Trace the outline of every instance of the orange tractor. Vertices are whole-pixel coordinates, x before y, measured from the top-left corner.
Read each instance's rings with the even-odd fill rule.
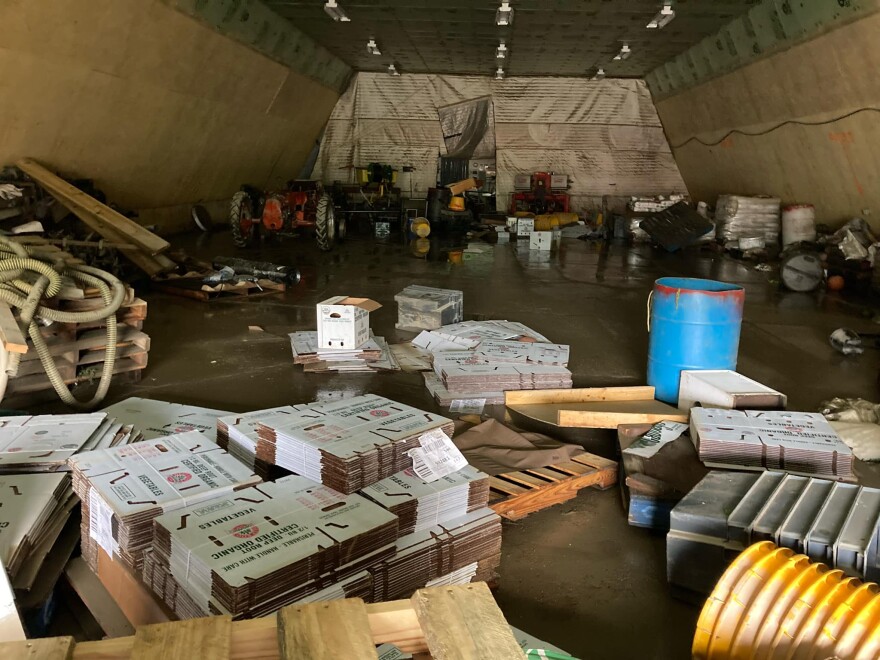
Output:
[[[333,200],[318,181],[299,180],[288,182],[286,189],[268,193],[246,184],[233,196],[230,209],[230,222],[234,244],[238,247],[248,247],[259,233],[263,237],[275,235],[291,235],[300,229],[313,230],[320,250],[328,251],[346,236],[345,215],[335,213]]]

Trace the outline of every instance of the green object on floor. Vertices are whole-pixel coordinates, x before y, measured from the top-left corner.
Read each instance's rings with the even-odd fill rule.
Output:
[[[534,658],[537,659],[560,660],[576,660],[574,657],[564,653],[560,653],[553,651],[547,651],[539,649],[526,649],[526,657],[530,659]]]

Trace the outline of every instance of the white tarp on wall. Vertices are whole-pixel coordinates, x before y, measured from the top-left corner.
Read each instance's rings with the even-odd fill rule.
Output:
[[[499,81],[489,77],[416,74],[393,77],[380,73],[359,73],[334,109],[327,127],[314,175],[328,183],[335,180],[354,182],[354,168],[378,161],[398,167],[413,166],[412,185],[414,195],[420,197],[435,184],[438,156],[446,153],[438,108],[491,96],[496,147],[498,207],[507,207],[515,174],[548,171],[570,175],[573,210],[595,208],[603,195],[661,194],[686,192],[646,85],[642,81],[617,79],[599,81],[571,78],[510,78]]]

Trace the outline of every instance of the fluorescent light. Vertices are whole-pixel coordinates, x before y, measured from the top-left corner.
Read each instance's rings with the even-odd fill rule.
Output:
[[[514,9],[510,6],[510,2],[502,0],[501,5],[496,12],[495,22],[497,26],[509,26],[513,24],[514,16]]]
[[[505,74],[503,68],[499,66],[496,71],[495,74],[495,78],[496,80],[500,80],[504,79]]]
[[[504,41],[501,41],[497,49],[496,54],[497,59],[504,59],[508,50],[506,45]]]
[[[592,79],[596,81],[603,80],[606,76],[605,72],[603,68],[598,68],[595,74]]]
[[[396,76],[400,76],[400,73],[398,72],[394,63],[390,63],[388,67],[388,71],[389,75]]]
[[[624,43],[620,51],[613,59],[617,61],[621,60],[625,60],[629,58],[632,52],[628,44]]]
[[[375,55],[381,55],[381,52],[376,43],[374,39],[369,39],[367,46],[367,50],[370,54]]]
[[[350,19],[341,7],[340,8],[335,0],[326,0],[324,7],[325,12],[336,22],[350,22]]]
[[[645,26],[649,29],[661,29],[671,22],[675,16],[675,12],[672,7],[672,3],[665,3],[661,11]]]

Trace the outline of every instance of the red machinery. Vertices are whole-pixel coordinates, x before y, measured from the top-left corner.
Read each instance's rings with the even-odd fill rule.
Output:
[[[300,228],[313,229],[320,249],[331,250],[335,242],[344,239],[346,230],[344,215],[334,213],[334,205],[330,195],[326,193],[318,181],[290,181],[285,190],[268,192],[246,185],[233,196],[230,211],[230,222],[234,244],[239,247],[247,247],[253,240],[258,232],[266,235],[289,234]]]
[[[538,214],[561,212],[569,213],[570,197],[566,190],[568,186],[568,179],[567,175],[561,175],[545,172],[536,172],[531,175],[527,190],[518,190],[511,194],[510,214],[526,211]],[[528,175],[520,175],[516,179],[528,177]],[[518,180],[515,188],[521,188]]]

